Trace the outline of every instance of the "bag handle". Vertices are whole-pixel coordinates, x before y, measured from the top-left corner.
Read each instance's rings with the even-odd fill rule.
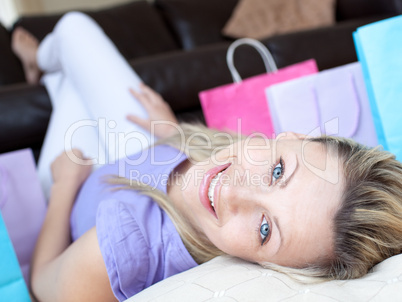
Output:
[[[7,172],[5,168],[1,166],[0,167],[0,208],[1,210],[4,206],[7,200],[8,192],[7,190],[8,186],[7,187],[8,177]]]
[[[318,122],[319,127],[321,127],[321,117],[320,110],[319,99],[318,95],[317,90],[313,85],[311,88],[311,89],[314,100],[314,106],[316,115],[316,119]]]
[[[355,96],[353,99],[355,103],[357,109],[356,118],[355,118],[353,127],[351,127],[351,129],[350,133],[346,134],[349,136],[347,137],[352,137],[356,132],[359,126],[359,122],[361,114],[361,101],[357,86],[355,77],[354,77],[353,73],[350,73],[350,81],[351,79],[354,95]]]
[[[353,74],[354,73],[349,73],[350,80],[352,84],[352,88],[354,95],[353,100],[356,107],[356,116],[354,120],[354,124],[351,125],[350,130],[348,133],[343,134],[343,136],[348,137],[352,137],[356,132],[359,126],[359,122],[361,111],[361,101],[356,82],[355,78]],[[322,122],[320,114],[320,107],[318,99],[317,91],[316,91],[315,87],[312,87],[313,95],[315,99],[315,105],[317,109],[318,114],[318,118],[320,127],[321,127],[321,122]]]
[[[276,72],[278,69],[272,55],[265,45],[257,40],[249,38],[242,38],[244,39],[239,39],[233,42],[229,47],[227,53],[226,60],[234,82],[237,83],[243,82],[238,72],[234,66],[234,62],[233,58],[235,49],[241,45],[249,45],[253,47],[258,51],[262,58],[267,71],[267,73],[272,72]]]

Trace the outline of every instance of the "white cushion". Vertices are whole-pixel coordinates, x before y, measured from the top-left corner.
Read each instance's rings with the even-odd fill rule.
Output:
[[[384,261],[373,268],[372,272],[359,279],[344,281],[332,281],[315,284],[301,284],[283,274],[228,256],[221,256],[199,266],[159,282],[127,300],[131,302],[144,301],[186,301],[197,302],[217,298],[221,301],[313,301],[321,302],[332,301],[402,301],[402,255],[398,255]]]

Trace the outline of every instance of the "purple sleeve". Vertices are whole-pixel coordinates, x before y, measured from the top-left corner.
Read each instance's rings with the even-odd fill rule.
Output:
[[[97,235],[100,248],[106,267],[112,289],[114,294],[119,301],[123,301],[144,289],[149,271],[149,257],[146,239],[145,239],[135,218],[129,210],[130,205],[114,199],[110,199],[101,202],[97,212],[96,223]]]

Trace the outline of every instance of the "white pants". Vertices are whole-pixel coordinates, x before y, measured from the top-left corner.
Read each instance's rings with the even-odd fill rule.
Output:
[[[45,193],[48,198],[52,182],[50,166],[52,162],[62,151],[77,148],[83,151],[85,156],[93,159],[95,167],[114,162],[147,147],[152,143],[150,133],[126,120],[126,115],[130,113],[145,118],[147,114],[144,108],[129,92],[130,87],[137,91],[141,80],[118,51],[96,22],[86,15],[78,12],[66,13],[52,31],[39,46],[37,58],[39,67],[46,73],[41,79],[48,91],[53,106],[53,110],[39,160],[38,167],[38,172]]]

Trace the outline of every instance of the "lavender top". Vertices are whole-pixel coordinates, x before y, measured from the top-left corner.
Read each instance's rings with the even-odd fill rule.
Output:
[[[197,265],[186,249],[170,218],[151,198],[140,194],[133,190],[124,190],[112,191],[110,185],[104,182],[105,176],[114,175],[123,175],[127,178],[141,181],[166,193],[166,189],[168,177],[172,170],[187,157],[175,149],[165,145],[160,145],[113,164],[106,165],[93,172],[83,186],[79,193],[71,215],[71,230],[74,241],[91,228],[96,225],[98,241],[106,267],[112,289],[116,297],[121,301],[128,298],[153,284],[170,276],[189,269]]]

